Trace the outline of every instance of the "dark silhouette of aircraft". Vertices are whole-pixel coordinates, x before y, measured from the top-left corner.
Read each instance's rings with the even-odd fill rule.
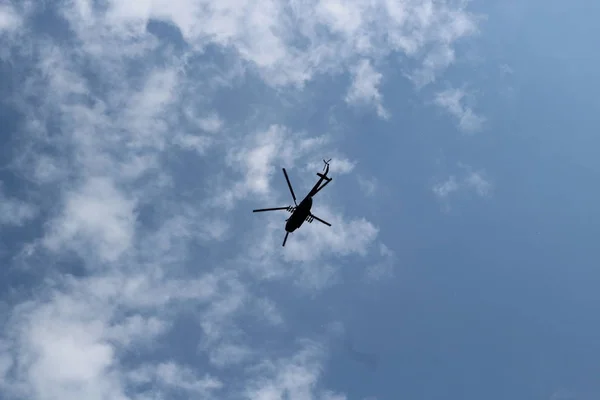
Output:
[[[320,178],[318,181],[298,206],[295,195],[286,171],[285,168],[282,168],[284,174],[289,188],[293,198],[295,206],[280,207],[260,209],[253,210],[253,212],[259,212],[281,210],[285,210],[291,213],[291,216],[288,218],[285,226],[286,234],[282,246],[285,246],[289,233],[293,232],[301,226],[306,221],[310,223],[316,220],[326,225],[331,226],[331,224],[319,218],[310,212],[313,202],[313,197],[329,183],[333,179],[326,176],[329,171],[329,163],[331,159],[327,161],[323,160],[325,164],[323,169],[324,173],[316,173]],[[323,184],[322,184],[324,180],[327,181]]]

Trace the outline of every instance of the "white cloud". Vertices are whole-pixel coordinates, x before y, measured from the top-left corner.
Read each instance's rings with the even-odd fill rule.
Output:
[[[4,193],[2,182],[0,182],[0,225],[7,225],[20,226],[34,218],[38,211],[37,207],[28,202],[7,196]]]
[[[474,111],[469,107],[464,105],[464,99],[466,95],[465,91],[461,89],[449,89],[438,93],[437,93],[434,101],[439,106],[443,108],[458,120],[459,128],[466,133],[474,133],[481,130],[485,121],[484,117],[476,115]]]
[[[135,93],[127,100],[128,104],[124,108],[122,125],[126,127],[132,136],[130,145],[139,146],[152,146],[161,149],[166,146],[165,142],[169,128],[168,120],[172,104],[176,101],[177,87],[180,83],[177,71],[171,68],[151,70],[147,77],[142,88]]]
[[[22,21],[20,16],[14,9],[11,5],[7,4],[0,4],[0,34],[3,32],[10,32],[16,30],[21,25]]]
[[[115,341],[123,345],[129,345],[134,342],[138,347],[147,341],[152,343],[153,339],[166,332],[168,328],[167,324],[162,320],[154,316],[145,318],[138,314],[124,318],[121,324],[111,327],[107,332],[107,339]]]
[[[396,257],[394,252],[384,244],[380,243],[379,246],[379,252],[383,259],[377,263],[372,265],[366,269],[366,276],[368,280],[375,281],[388,280],[392,278],[394,273],[394,268],[396,261]]]
[[[376,179],[371,177],[372,178],[367,178],[360,176],[357,179],[361,192],[367,196],[373,196],[376,192],[378,188],[378,184]]]
[[[0,389],[8,385],[6,383],[7,378],[6,376],[12,367],[14,361],[10,354],[10,343],[4,340],[0,340]]]
[[[133,383],[140,385],[157,383],[161,386],[176,389],[174,390],[188,392],[188,396],[200,396],[203,398],[212,398],[212,392],[217,392],[223,387],[223,383],[219,380],[210,376],[197,377],[195,371],[190,368],[184,367],[173,362],[164,362],[155,365],[143,367],[130,373],[129,376]]]
[[[325,143],[326,137],[308,137],[302,134],[295,134],[285,127],[277,125],[273,125],[264,131],[259,131],[246,137],[242,142],[238,141],[229,152],[227,162],[234,170],[243,175],[242,179],[232,184],[227,188],[222,188],[222,194],[216,195],[216,200],[219,205],[230,207],[238,200],[249,194],[259,195],[266,199],[271,192],[271,179],[275,174],[279,180],[284,179],[281,168],[285,168],[289,173],[299,159],[304,157]],[[297,188],[292,177],[290,177],[293,186]],[[298,197],[302,193],[295,193]]]
[[[301,287],[313,289],[322,289],[337,283],[340,266],[324,261],[330,257],[346,257],[357,256],[364,258],[371,254],[374,242],[379,232],[378,228],[363,218],[353,218],[334,211],[328,203],[315,201],[312,211],[315,215],[331,223],[331,228],[315,220],[312,224],[305,222],[301,228],[289,235],[285,248],[280,247],[285,234],[284,227],[286,217],[283,210],[280,214],[272,213],[270,217],[264,216],[256,224],[261,233],[250,250],[249,255],[244,261],[255,275],[261,279],[276,279],[291,278]]]
[[[106,311],[101,308],[86,308],[94,304],[81,302],[69,296],[57,295],[49,302],[45,304],[26,303],[14,317],[18,319],[13,324],[16,355],[14,356],[18,366],[20,386],[8,387],[18,391],[24,397],[40,399],[74,399],[82,397],[96,399],[108,397],[118,399],[125,398],[120,382],[114,372],[115,350],[103,337],[105,326]]]
[[[465,183],[470,187],[474,189],[478,195],[482,196],[486,196],[491,193],[492,185],[483,177],[482,172],[472,171],[465,179]]]
[[[136,218],[135,211],[135,202],[127,197],[117,189],[112,181],[107,178],[91,178],[82,188],[66,193],[64,208],[60,216],[52,222],[51,227],[44,241],[45,245],[51,250],[56,251],[66,248],[80,249],[89,245],[95,247],[101,258],[107,261],[114,261],[130,248],[134,239]]]
[[[222,387],[222,383],[214,377],[204,376],[196,377],[196,373],[172,360],[149,364],[131,365],[129,369],[120,363],[122,354],[129,351],[152,350],[152,344],[170,331],[172,323],[145,314],[161,309],[163,318],[169,319],[170,312],[193,300],[200,311],[204,323],[216,326],[225,322],[238,305],[230,306],[232,292],[217,293],[214,289],[224,284],[237,293],[240,289],[234,278],[225,274],[220,276],[208,275],[201,281],[175,281],[147,274],[137,277],[125,275],[117,276],[112,274],[105,278],[72,279],[63,289],[48,292],[14,309],[8,338],[13,345],[0,348],[0,359],[9,368],[13,359],[16,364],[18,381],[5,379],[6,388],[17,396],[47,400],[84,398],[99,399],[105,398],[128,399],[127,386],[152,382],[161,398],[168,398],[167,394],[174,390],[184,390],[202,395]],[[205,332],[215,340],[222,334],[213,329]],[[138,389],[143,395],[144,389]]]
[[[209,352],[209,359],[212,364],[218,367],[223,367],[235,365],[242,363],[253,356],[253,351],[246,346],[232,343],[224,343],[212,348]]]
[[[213,135],[219,132],[223,129],[224,123],[216,112],[209,113],[205,116],[198,116],[191,108],[186,108],[184,111],[185,116],[190,122],[193,127],[197,127],[199,132],[192,131],[188,133],[183,132],[179,132],[174,135],[173,140],[174,144],[188,150],[194,150],[200,155],[204,155],[211,145],[215,144],[216,141]]]
[[[51,157],[45,155],[41,155],[37,160],[33,167],[33,176],[37,182],[44,183],[50,183],[55,182],[64,177],[63,175],[64,171],[64,167],[61,166],[59,160],[56,160]]]
[[[45,224],[37,239],[23,246],[22,265],[35,271],[39,286],[11,305],[10,317],[0,340],[0,384],[7,397],[37,400],[74,399],[169,399],[181,389],[190,397],[237,399],[242,394],[258,399],[284,395],[334,400],[344,397],[319,388],[325,350],[311,343],[289,358],[255,347],[256,338],[287,323],[286,315],[261,287],[261,279],[275,276],[317,291],[335,283],[341,269],[335,258],[359,258],[370,265],[389,256],[374,245],[379,229],[360,215],[337,212],[326,195],[313,211],[334,225],[330,228],[313,222],[290,237],[285,253],[281,254],[282,224],[273,214],[258,231],[241,224],[234,207],[247,200],[290,200],[280,169],[309,165],[316,150],[335,155],[331,171],[338,174],[352,173],[355,163],[334,150],[333,136],[294,131],[278,124],[279,116],[261,112],[248,103],[236,122],[236,106],[245,102],[231,78],[250,71],[278,89],[303,85],[319,73],[341,74],[359,66],[350,99],[371,98],[383,115],[379,90],[383,78],[370,65],[398,50],[420,61],[430,81],[453,59],[434,56],[451,53],[454,41],[475,31],[475,21],[469,13],[446,3],[404,4],[386,0],[352,2],[311,0],[307,3],[196,0],[108,2],[102,11],[86,0],[71,0],[54,4],[76,36],[75,40],[59,40],[19,30],[28,15],[2,6],[0,28],[22,33],[22,40],[10,42],[11,48],[30,64],[14,72],[21,83],[14,103],[24,121],[13,165],[39,191]],[[170,22],[181,31],[185,43],[180,50],[146,31],[149,17]],[[38,215],[6,194],[0,214],[3,222],[21,223]],[[180,344],[173,331],[181,320],[194,326],[185,333],[200,356],[191,363],[174,351]],[[216,92],[227,85],[233,103],[220,104]],[[247,333],[245,322],[250,317],[259,334]]]
[[[317,259],[326,252],[342,256],[353,254],[366,255],[371,244],[378,234],[378,228],[363,218],[356,219],[335,213],[327,207],[315,203],[312,213],[332,224],[331,228],[315,221],[291,235],[289,247],[283,256],[289,261],[312,261]]]
[[[385,119],[389,118],[389,114],[382,104],[382,97],[378,88],[381,83],[382,78],[382,74],[377,72],[372,66],[368,59],[362,59],[353,70],[353,82],[345,98],[346,102],[350,104],[372,104],[376,109],[379,116]]]
[[[218,114],[213,112],[206,116],[201,118],[197,118],[198,126],[203,130],[210,133],[215,133],[219,132],[222,128],[224,123],[220,118]]]
[[[364,35],[360,30],[363,24],[363,13],[368,10],[369,6],[368,2],[360,1],[349,3],[339,0],[322,0],[317,3],[316,13],[319,19],[324,23],[328,25],[333,32],[337,32],[347,37],[353,37],[356,35]]]
[[[329,256],[368,256],[379,229],[367,220],[338,214],[333,211],[326,194],[313,205],[313,213],[331,223],[334,227],[328,227],[316,221],[311,224],[306,223],[302,228],[289,236],[284,252],[280,253],[284,232],[285,211],[256,215],[259,233],[251,233],[253,243],[248,253],[251,261],[249,266],[259,279],[275,279],[291,277],[301,286],[318,290],[337,283],[339,267],[318,261]],[[228,184],[222,195],[216,195],[217,204],[232,207],[234,203],[251,193],[259,196],[260,204],[256,208],[293,204],[281,168],[285,165],[299,202],[316,180],[312,174],[299,177],[294,168],[299,160],[308,158],[317,149],[325,154],[332,154],[328,150],[329,136],[309,137],[302,133],[295,133],[280,126],[272,126],[268,129],[251,134],[229,152],[228,162],[233,169],[242,173],[242,179]],[[353,172],[355,164],[342,156],[335,156],[331,162],[331,175]],[[323,164],[316,161],[306,164],[305,170],[320,171]],[[286,264],[281,263],[282,257]],[[333,183],[327,187],[332,188]],[[279,189],[274,190],[273,185]]]
[[[231,46],[241,57],[252,65],[267,82],[276,85],[303,85],[317,73],[333,71],[350,62],[358,55],[365,57],[381,57],[394,51],[403,52],[410,57],[418,58],[424,55],[423,64],[415,73],[426,78],[418,78],[419,86],[431,82],[439,72],[454,61],[453,42],[477,32],[477,17],[464,10],[463,6],[454,6],[447,2],[434,3],[430,1],[397,3],[389,0],[367,1],[313,0],[288,7],[278,0],[240,1],[179,0],[174,2],[158,1],[151,3],[137,2],[125,5],[118,2],[109,3],[106,20],[99,19],[85,2],[75,2],[74,12],[65,11],[65,15],[75,27],[78,34],[96,52],[101,47],[98,41],[110,33],[127,42],[119,51],[129,51],[142,48],[144,44],[130,40],[141,35],[148,17],[172,22],[179,29],[185,40],[195,48],[200,48],[210,42],[223,46]],[[305,46],[297,45],[299,37]]]
[[[212,143],[212,140],[209,138],[204,136],[193,134],[179,134],[174,137],[174,143],[182,147],[182,148],[195,151],[201,155],[203,155]]]
[[[422,66],[411,74],[407,74],[407,76],[419,89],[435,81],[437,76],[441,70],[452,64],[456,58],[454,50],[447,46],[444,45],[436,47],[429,52],[422,62]]]
[[[307,343],[300,351],[291,357],[265,362],[256,369],[257,377],[254,378],[245,394],[245,398],[249,399],[264,400],[279,399],[287,397],[295,399],[325,399],[329,400],[338,399],[343,400],[346,396],[340,396],[328,391],[321,390],[318,386],[324,354],[322,348],[311,343]]]
[[[514,70],[507,64],[501,64],[499,67],[502,75],[512,75],[514,72]]]
[[[485,173],[482,171],[473,171],[471,167],[460,164],[460,165],[465,171],[462,178],[458,179],[453,175],[449,176],[445,181],[438,183],[433,186],[432,190],[437,197],[441,199],[446,199],[452,194],[462,189],[474,191],[478,196],[483,197],[489,196],[493,188],[492,184],[485,178]]]
[[[459,185],[454,176],[450,176],[448,179],[443,182],[435,184],[433,188],[433,192],[440,198],[444,198],[451,194],[451,193],[455,192],[459,189]]]
[[[276,326],[284,324],[284,319],[279,311],[277,306],[274,302],[269,299],[265,298],[258,298],[255,302],[256,318],[265,320],[271,325]]]
[[[328,176],[341,175],[351,173],[355,169],[356,163],[352,161],[342,157],[329,157],[333,160],[330,161],[330,168]],[[325,164],[321,161],[309,162],[305,169],[306,171],[314,172],[312,171],[321,172]]]

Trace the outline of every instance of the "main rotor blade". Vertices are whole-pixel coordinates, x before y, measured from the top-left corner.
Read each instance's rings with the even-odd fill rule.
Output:
[[[284,174],[288,185],[293,198],[295,204],[297,204],[296,200],[296,196],[295,195],[290,181],[286,171],[285,168],[282,168]]]
[[[316,220],[317,220],[326,225],[331,226],[331,224],[321,219],[314,215],[315,214],[310,213],[309,215],[315,219]]]
[[[284,247],[288,237],[289,233],[290,232],[286,232],[282,246]]]
[[[262,212],[267,211],[282,210],[286,210],[290,207],[289,206],[287,207],[278,207],[274,208],[256,209],[252,211],[254,212]]]

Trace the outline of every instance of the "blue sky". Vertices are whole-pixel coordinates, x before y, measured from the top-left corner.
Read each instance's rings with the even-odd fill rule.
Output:
[[[600,162],[596,158],[599,97],[594,2],[504,2],[295,0],[45,1],[19,0],[0,4],[0,115],[2,120],[0,156],[0,316],[0,398],[43,400],[97,399],[418,400],[592,400],[600,396],[597,247]],[[286,213],[252,214],[251,209],[292,203],[280,167],[286,167],[298,196],[303,196],[316,180],[322,158],[331,158],[332,183],[315,198],[313,213],[333,224],[331,228],[315,223],[300,228],[282,249]],[[377,358],[377,368],[370,368],[348,346]]]

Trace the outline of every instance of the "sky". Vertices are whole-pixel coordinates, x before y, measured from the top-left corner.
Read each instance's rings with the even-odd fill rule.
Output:
[[[0,30],[0,399],[65,400],[251,399],[256,400],[597,400],[600,396],[600,322],[596,306],[600,300],[597,239],[600,235],[598,138],[600,74],[597,46],[597,2],[456,0],[139,0],[0,0]],[[331,183],[315,197],[312,212],[333,225],[305,224],[282,245],[286,211],[254,214],[251,209],[293,204],[280,168],[286,167],[297,196],[302,198],[316,181],[324,159],[331,158]]]

